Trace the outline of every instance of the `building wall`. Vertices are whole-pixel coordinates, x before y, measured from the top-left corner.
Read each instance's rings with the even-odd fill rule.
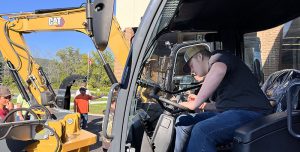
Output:
[[[116,0],[116,18],[120,25],[122,30],[125,30],[125,28],[130,27],[138,27],[140,23],[142,17],[150,0]],[[117,61],[115,61],[114,64],[114,72],[118,81],[122,80],[121,79],[124,67]],[[128,36],[127,35],[124,36],[129,40],[131,39],[126,37]]]
[[[142,17],[150,1],[151,0],[116,0],[116,17],[122,29],[126,28],[127,27],[138,27],[140,23]]]
[[[257,35],[260,39],[261,43],[261,54],[263,70],[265,77],[265,79],[272,73],[279,70],[280,48],[282,32],[282,25],[268,30],[262,31],[257,33]]]

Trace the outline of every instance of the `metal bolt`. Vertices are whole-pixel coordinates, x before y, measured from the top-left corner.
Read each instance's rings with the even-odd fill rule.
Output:
[[[69,118],[68,120],[67,118],[67,122],[70,126],[73,122],[73,119]]]

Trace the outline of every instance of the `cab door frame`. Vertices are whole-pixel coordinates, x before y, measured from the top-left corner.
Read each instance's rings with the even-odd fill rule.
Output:
[[[109,149],[110,152],[121,152],[126,151],[126,143],[128,131],[129,115],[131,107],[131,104],[134,99],[134,95],[136,90],[136,83],[139,73],[135,71],[139,71],[141,67],[143,58],[146,52],[151,40],[152,35],[160,15],[163,9],[166,4],[167,0],[152,0],[148,6],[146,10],[141,23],[139,26],[144,28],[139,28],[134,38],[130,52],[131,52],[132,57],[128,57],[126,66],[125,66],[118,96],[117,101],[114,118],[112,134],[114,137],[111,142],[111,146]]]

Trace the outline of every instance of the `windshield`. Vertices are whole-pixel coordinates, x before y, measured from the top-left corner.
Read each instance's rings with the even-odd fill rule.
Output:
[[[157,24],[156,24],[152,35],[151,36],[151,43],[149,43],[148,48],[152,48],[148,50],[152,50],[152,51],[148,51],[148,52],[145,57],[149,57],[149,53],[150,55],[152,53],[153,49],[153,46],[155,46],[157,41],[155,40],[157,39],[164,33],[163,30],[168,26],[176,11],[177,7],[178,3],[179,5],[179,0],[168,0],[162,12],[159,17]]]
[[[151,36],[151,43],[149,43],[147,52],[143,58],[144,58],[143,64],[147,64],[147,60],[151,55],[156,47],[157,43],[156,39],[157,40],[162,34],[159,34],[161,31],[167,27],[175,13],[180,0],[168,0],[166,3],[165,7],[164,7],[162,12],[159,17],[157,24],[156,24]],[[126,66],[124,69],[121,82],[121,86],[122,88],[126,88],[129,82],[125,81],[129,79],[127,77],[130,70],[131,62],[131,53],[129,54],[129,58],[127,60]],[[139,69],[142,70],[143,70],[143,68]],[[140,73],[142,72],[141,70]]]

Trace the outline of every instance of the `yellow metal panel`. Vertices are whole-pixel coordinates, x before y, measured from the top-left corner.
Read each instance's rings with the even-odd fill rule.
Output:
[[[79,128],[79,115],[78,113],[75,113],[71,114],[67,114],[62,120],[58,121],[54,121],[54,120],[47,122],[49,126],[50,127],[57,133],[60,138],[61,145],[59,151],[66,151],[64,152],[71,151],[82,152],[87,151],[89,150],[89,146],[95,144],[97,139],[96,135],[87,131],[83,130]],[[57,146],[57,140],[54,135],[50,136],[46,139],[42,140],[40,140],[28,146],[26,149],[29,152],[53,152]],[[41,134],[45,132],[44,130],[40,130]]]
[[[64,143],[62,147],[62,151],[69,151],[78,149],[78,147],[86,147],[95,144],[97,138],[95,134],[89,132],[84,130],[80,130],[79,132],[75,133],[73,138],[70,138],[70,140]]]
[[[109,47],[113,53],[116,60],[124,67],[126,63],[127,58],[130,48],[130,46],[129,41],[126,40],[123,33],[120,28],[120,26],[116,20],[115,17],[112,22],[111,31],[109,39]]]
[[[41,140],[40,140],[32,144],[25,148],[29,152],[53,152],[56,148],[59,152],[62,146],[58,147],[58,141],[60,145],[61,145],[60,141],[57,140],[55,136],[53,135],[49,135],[51,136],[45,136],[48,138]],[[61,122],[59,121],[51,121],[49,122],[48,123],[50,128],[52,128],[58,135],[60,140],[60,136],[61,138],[63,132]],[[39,130],[39,128],[43,128],[41,125],[40,127],[36,127],[36,131],[39,132],[41,133],[39,134],[43,134],[48,135],[46,134],[45,134],[45,130]]]
[[[23,15],[21,14],[17,16],[11,16],[10,18],[16,19],[11,22],[13,26],[13,30],[20,32],[25,32],[46,31],[65,31],[69,30],[82,32],[88,35],[90,34],[86,31],[86,17],[85,8],[78,8],[80,9],[75,9],[63,11],[39,14],[25,14]]]

